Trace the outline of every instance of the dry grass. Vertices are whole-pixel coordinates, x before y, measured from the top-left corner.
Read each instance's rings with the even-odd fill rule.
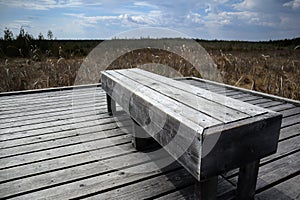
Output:
[[[211,55],[221,70],[224,83],[253,90],[285,97],[293,99],[300,100],[300,56],[299,51],[285,50],[279,50],[281,51],[257,52],[236,52],[224,53],[220,52],[219,54],[215,53]]]
[[[53,87],[66,86],[73,85],[77,70],[78,70],[81,64],[83,59],[81,58],[67,60],[62,58],[58,59],[52,58],[48,58],[42,61],[35,61],[27,59],[18,58],[9,59],[1,60],[0,73],[0,91],[3,92],[23,90],[37,89]]]
[[[212,51],[210,54],[221,73],[223,82],[231,85],[277,95],[293,99],[300,100],[300,56],[299,51],[294,50],[279,50],[277,51],[262,52],[254,51],[237,52],[231,51],[232,52]],[[76,74],[84,58],[59,59],[55,58],[45,58],[39,61],[36,61],[22,58],[2,59],[0,66],[0,92],[34,89],[43,88],[74,85]],[[201,76],[192,66],[192,65],[176,55],[159,50],[152,50],[146,49],[146,50],[131,52],[121,57],[111,64],[110,68],[130,68],[140,66],[147,63],[158,63],[169,66],[174,69],[173,74],[182,74],[185,76]]]

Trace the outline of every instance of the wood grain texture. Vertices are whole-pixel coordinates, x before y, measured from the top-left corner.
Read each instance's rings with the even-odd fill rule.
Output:
[[[211,176],[215,176],[220,173],[259,159],[275,152],[277,147],[280,125],[282,116],[278,113],[268,110],[212,92],[192,86],[142,70],[138,69],[127,69],[123,70],[106,71],[102,73],[102,87],[112,98],[116,100],[131,117],[163,146],[170,143],[178,134],[178,127],[183,125],[185,131],[180,138],[175,144],[169,145],[167,151],[177,159],[178,149],[186,144],[192,143],[191,153],[195,162],[184,153],[179,162],[195,176],[199,180]],[[167,119],[165,126],[158,125],[165,114]],[[194,139],[187,142],[188,137],[194,138],[203,137],[194,145]],[[162,129],[158,137],[155,133],[155,129]],[[153,128],[148,128],[150,123]],[[196,135],[200,127],[201,131]],[[272,102],[270,99],[265,102]],[[181,111],[179,116],[177,111]],[[199,166],[201,170],[199,175]],[[224,112],[224,105],[226,108]]]
[[[160,93],[197,110],[213,117],[225,123],[242,119],[249,117],[249,115],[241,112],[239,110],[235,110],[227,107],[224,104],[226,104],[225,99],[223,105],[214,102],[208,99],[203,98],[196,95],[190,92],[185,91],[190,89],[188,85],[179,85],[186,88],[186,90],[180,90],[174,86],[173,82],[178,83],[170,78],[170,82],[167,84],[163,82],[159,82],[151,77],[148,78],[140,74],[138,74],[133,71],[128,70],[126,71],[120,71],[120,73],[126,75],[127,77],[132,79],[143,85],[152,89],[155,91]]]
[[[237,111],[245,113],[251,116],[255,116],[259,114],[262,114],[266,112],[265,110],[259,107],[242,102],[216,93],[201,89],[202,88],[195,87],[191,85],[185,84],[180,83],[171,79],[168,79],[152,73],[138,69],[130,69],[133,71],[137,73],[141,73],[146,74],[146,76],[164,84],[174,86],[172,87],[177,88],[183,91],[186,91],[191,93],[197,96],[211,101],[230,108],[237,110]]]
[[[200,154],[201,133],[204,129],[200,125],[205,123],[198,124],[190,120],[191,119],[198,121],[198,119],[193,116],[197,115],[201,119],[207,121],[208,124],[219,124],[220,122],[210,117],[196,111],[185,105],[179,103],[172,99],[161,94],[154,93],[152,90],[145,88],[138,90],[140,85],[132,80],[115,72],[110,72],[106,78],[102,72],[102,86],[117,103],[122,106],[124,110],[160,144],[176,159],[188,170],[196,177],[199,177]],[[127,85],[125,87],[121,84],[120,80],[126,81]]]
[[[270,113],[267,115],[258,116],[249,120],[240,121],[222,126],[217,126],[207,130],[204,134],[202,153],[206,155],[202,159],[202,166],[201,172],[203,177],[207,177],[224,172],[238,167],[250,162],[260,159],[276,152],[278,143],[279,134],[281,119],[281,115],[274,113]],[[216,135],[218,136],[217,141],[213,147],[211,145],[211,140],[216,141]]]
[[[156,171],[158,163],[147,160],[144,153],[136,151],[131,144],[131,130],[129,136],[123,139],[119,136],[125,136],[127,132],[107,114],[105,92],[99,86],[95,91],[100,92],[95,95],[97,102],[94,108],[88,96],[94,92],[94,88],[81,88],[76,95],[80,100],[78,104],[72,107],[72,89],[63,89],[57,90],[47,89],[36,92],[11,93],[7,95],[0,95],[0,124],[5,133],[0,136],[0,154],[5,157],[6,153],[10,158],[0,158],[0,198],[9,197],[16,199],[68,199],[82,197],[98,199],[105,197],[131,199],[173,199],[178,200],[195,199],[195,178],[186,170],[182,169],[179,165],[163,170]],[[275,111],[279,111],[286,119],[286,126],[281,130],[277,153],[266,157],[262,159],[259,172],[255,199],[270,200],[278,200],[285,199],[290,200],[299,199],[299,155],[300,124],[295,117],[299,112],[300,104],[272,96],[271,100],[286,102],[269,108]],[[269,99],[268,95],[264,95],[250,91],[245,92],[236,88],[232,89],[222,86],[216,85],[213,90],[242,101],[251,102],[251,100],[264,98]],[[219,178],[217,195],[219,200],[234,199],[237,177],[229,173],[229,180]],[[125,170],[143,171],[151,168],[155,170],[149,173],[131,174]],[[190,84],[198,83],[198,79],[189,79]],[[199,87],[211,88],[205,83],[200,83]],[[173,159],[167,154],[163,159]],[[8,108],[2,113],[1,108]],[[75,115],[71,121],[73,111]],[[91,117],[95,113],[98,117]],[[112,146],[106,144],[113,142]]]

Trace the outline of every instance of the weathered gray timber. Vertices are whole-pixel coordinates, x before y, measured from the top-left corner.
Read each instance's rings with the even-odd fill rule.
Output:
[[[204,183],[195,184],[195,178],[186,170],[177,163],[164,170],[155,170],[156,159],[172,159],[166,152],[155,158],[148,159],[144,151],[138,151],[131,145],[131,136],[134,132],[125,130],[129,125],[130,120],[128,116],[122,123],[116,122],[115,116],[109,116],[107,112],[106,93],[99,85],[77,86],[75,93],[72,87],[5,93],[0,93],[0,199],[87,199],[136,199],[193,200],[200,191],[197,186]],[[251,104],[262,106],[282,114],[285,125],[281,127],[277,153],[261,159],[255,193],[255,198],[262,200],[299,200],[300,160],[300,122],[296,119],[300,117],[300,102],[208,81],[196,78],[177,78],[178,83],[186,83]],[[217,200],[231,200],[235,198],[237,187],[239,170],[235,169],[218,177]],[[140,171],[154,167],[153,171],[145,173],[129,173],[135,170]],[[215,185],[211,178],[204,186]],[[275,101],[282,104],[265,105],[265,103]],[[72,99],[78,100],[75,106]],[[155,151],[155,147],[146,151]],[[216,187],[210,187],[213,191]]]
[[[245,199],[252,199],[254,195],[258,165],[260,159],[276,152],[282,115],[273,111],[269,110],[222,95],[183,83],[139,69],[128,69],[124,70],[113,70],[102,72],[102,88],[107,92],[108,110],[111,114],[113,105],[116,101],[131,118],[161,145],[172,156],[200,182],[235,168],[241,167],[240,180],[237,192],[239,196]],[[267,103],[266,106],[279,105],[281,102]],[[145,143],[140,139],[135,139],[135,143],[139,142]]]

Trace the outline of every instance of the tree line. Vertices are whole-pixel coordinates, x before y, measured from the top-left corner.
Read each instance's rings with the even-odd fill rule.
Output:
[[[35,38],[22,27],[21,27],[18,34],[15,37],[13,33],[9,28],[5,28],[3,37],[0,38],[0,56],[3,57],[7,56],[10,57],[29,57],[35,59],[40,59],[41,55],[41,51],[42,51],[49,54],[51,50],[49,47],[48,41],[50,41],[54,38],[52,30],[48,30],[47,34],[47,38],[45,38],[43,34],[41,33],[40,32],[37,38]]]
[[[52,31],[48,30],[46,37],[40,32],[36,39],[22,27],[21,27],[18,34],[15,37],[11,29],[5,28],[4,32],[4,36],[0,38],[0,57],[19,57],[30,58],[36,60],[40,60],[45,57],[61,57],[63,54],[66,59],[74,56],[85,56],[96,46],[104,40],[57,40],[54,36]],[[208,51],[245,51],[268,50],[282,50],[286,49],[291,50],[300,49],[300,38],[269,41],[254,42],[240,41],[206,40],[198,39],[194,39]]]
[[[20,29],[19,33],[15,38],[13,32],[8,28],[6,27],[4,31],[4,36],[0,38],[0,40],[9,41],[25,39],[30,40],[34,40],[34,37],[30,34],[27,32],[25,32],[25,30],[22,26]],[[53,33],[51,30],[48,30],[47,34],[47,38],[48,40],[52,40],[54,38]],[[45,39],[44,35],[40,32],[37,38],[39,40],[45,40]]]
[[[18,34],[15,37],[11,29],[5,28],[3,37],[0,38],[0,58],[11,57],[18,57],[29,58],[35,60],[40,60],[46,57],[60,57],[69,58],[73,56],[86,56],[89,51],[103,40],[57,40],[51,30],[48,30],[46,37],[41,33],[38,34],[37,38],[35,38],[22,27],[21,27]]]

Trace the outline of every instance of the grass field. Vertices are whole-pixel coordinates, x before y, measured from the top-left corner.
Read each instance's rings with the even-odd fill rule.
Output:
[[[218,46],[211,47],[212,43],[202,45],[207,47],[206,49],[216,64],[221,74],[224,83],[276,95],[298,100],[300,100],[300,51],[292,48],[283,48],[279,49],[269,48],[249,48],[249,43],[246,48],[240,49],[234,48],[222,48],[222,44]],[[67,55],[52,56],[28,57],[7,57],[3,56],[0,60],[0,92],[43,88],[73,85],[76,77],[77,72],[85,58],[83,55],[72,55],[71,53]],[[149,63],[158,63],[170,66],[184,76],[196,76],[201,77],[201,74],[197,73],[189,63],[185,63],[183,59],[159,50],[151,50],[147,50],[135,51],[120,57],[120,58],[111,64],[110,68],[125,68],[136,67],[142,64]]]

